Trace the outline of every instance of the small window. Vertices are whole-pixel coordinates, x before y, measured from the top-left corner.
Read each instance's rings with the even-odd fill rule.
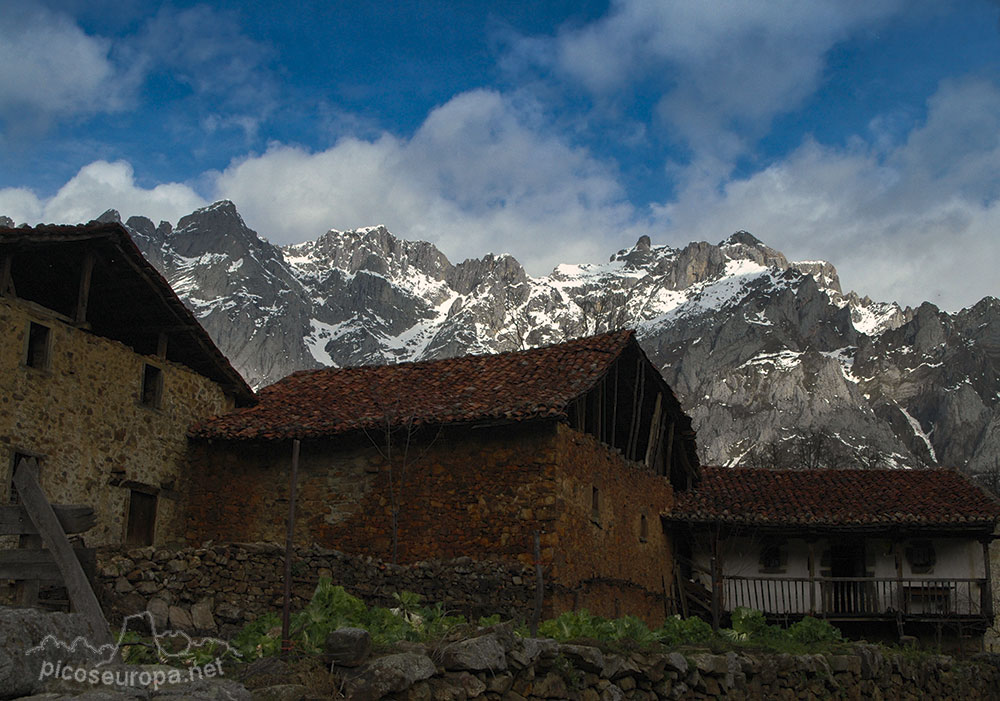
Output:
[[[639,538],[640,542],[647,542],[648,538],[648,524],[647,519],[645,514],[640,514],[640,533]]]
[[[596,486],[592,488],[592,511],[591,518],[594,523],[600,523],[600,500],[598,488]]]
[[[146,363],[144,366],[141,391],[141,403],[146,406],[158,409],[161,405],[163,384],[162,371],[160,368]]]
[[[39,369],[47,369],[49,364],[51,329],[47,326],[34,322],[29,322],[27,343],[24,364],[28,367]]]
[[[936,561],[936,554],[931,540],[915,540],[910,542],[906,550],[906,556],[913,574],[927,574],[932,572]]]
[[[788,560],[787,548],[783,542],[765,542],[761,549],[759,559],[759,571],[763,573],[784,573],[787,566],[787,558]]]
[[[157,501],[156,495],[136,490],[130,490],[130,495],[125,544],[129,546],[148,546],[153,544]]]

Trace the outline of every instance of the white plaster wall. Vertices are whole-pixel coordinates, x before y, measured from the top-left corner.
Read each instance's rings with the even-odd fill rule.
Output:
[[[808,613],[811,606],[822,606],[822,590],[817,583],[810,598],[810,583],[790,581],[809,577],[808,560],[809,544],[802,538],[786,538],[787,562],[782,573],[762,572],[759,563],[762,549],[769,541],[758,537],[742,536],[725,539],[721,544],[723,576],[728,577],[766,578],[773,581],[748,583],[732,579],[726,582],[724,594],[726,608],[731,610],[739,605],[775,613]],[[936,561],[932,571],[916,575],[904,554],[909,541],[903,541],[903,577],[907,579],[950,580],[977,579],[985,576],[981,546],[977,541],[957,538],[932,538]],[[944,593],[934,594],[930,597],[946,597],[949,606],[956,607],[963,612],[979,612],[980,588],[978,583],[954,582],[929,585],[928,591],[934,591],[933,586],[941,586]],[[890,539],[873,538],[865,541],[869,562],[874,559],[874,579],[895,580],[897,574],[893,544]],[[874,607],[881,611],[898,607],[898,589],[894,580],[864,586],[865,603],[860,605]],[[922,597],[919,588],[914,587],[905,593],[911,612],[935,612],[942,605],[942,601],[928,601]],[[695,562],[706,570],[710,570],[711,560],[710,544],[706,541],[697,544],[694,556]],[[816,575],[820,576],[820,554],[829,548],[831,540],[821,539],[814,543]],[[710,586],[710,578],[702,574],[700,578],[705,586]]]

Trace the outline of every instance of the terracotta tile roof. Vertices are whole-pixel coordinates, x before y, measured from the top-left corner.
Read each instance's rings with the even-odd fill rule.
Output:
[[[192,438],[239,440],[275,440],[329,436],[362,429],[380,429],[389,418],[395,424],[412,420],[414,425],[461,423],[504,419],[517,421],[548,417],[565,417],[568,403],[591,388],[629,344],[636,344],[634,331],[622,330],[532,350],[391,365],[299,371],[258,392],[259,404],[195,424],[189,434]]]
[[[770,526],[869,527],[908,525],[992,528],[1000,513],[1000,505],[958,472],[944,469],[916,470],[773,470],[742,468],[702,467],[702,480],[697,489],[678,495],[674,508],[664,517],[672,521]]]

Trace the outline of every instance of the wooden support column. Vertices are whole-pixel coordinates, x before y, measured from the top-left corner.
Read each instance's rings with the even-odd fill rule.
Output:
[[[993,588],[989,547],[991,541],[984,538],[981,542],[983,555],[984,569],[984,582],[981,595],[982,596],[981,609],[983,614],[989,618],[991,623],[994,615]]]
[[[615,447],[617,417],[618,397],[619,373],[619,362],[616,360],[613,367],[614,374],[613,393],[610,437],[609,444],[613,447]]]
[[[79,280],[79,284],[76,309],[74,315],[74,320],[77,325],[86,323],[87,310],[91,285],[92,273],[95,259],[93,251],[88,251],[85,255],[83,261]]]
[[[666,444],[665,465],[665,470],[668,477],[672,476],[672,466],[673,450],[675,427],[673,420],[669,420],[668,424]]]
[[[156,354],[160,359],[165,360],[168,346],[168,337],[166,333],[160,330],[157,337],[157,349]]]
[[[809,595],[809,611],[810,615],[815,615],[816,611],[815,569],[815,538],[808,539],[808,557]]]
[[[633,410],[630,419],[630,435],[628,449],[625,457],[631,460],[636,460],[637,445],[640,425],[640,419],[641,407],[644,399],[645,379],[645,367],[640,358],[637,362],[636,382],[637,382],[633,396]]]
[[[712,531],[712,557],[711,566],[712,588],[712,622],[713,630],[718,632],[721,625],[721,621],[723,602],[723,582],[721,556],[719,544],[720,538],[718,527]]]
[[[903,562],[902,543],[899,535],[893,536],[893,548],[896,572],[897,599],[896,604],[898,615],[903,613],[906,606],[905,594],[903,586]]]
[[[652,458],[655,456],[655,451],[661,438],[663,429],[662,416],[662,393],[658,391],[655,402],[653,414],[651,418],[648,438],[644,461],[647,466],[650,466]]]
[[[12,277],[11,269],[12,263],[12,257],[9,255],[5,255],[0,260],[0,297],[7,296],[10,292]]]

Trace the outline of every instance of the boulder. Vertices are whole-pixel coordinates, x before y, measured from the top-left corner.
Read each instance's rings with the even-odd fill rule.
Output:
[[[372,643],[370,634],[364,629],[345,627],[329,633],[324,643],[324,651],[330,664],[346,667],[355,667],[366,661],[371,653]]]
[[[504,648],[493,633],[449,644],[441,650],[441,660],[444,667],[449,670],[490,671],[500,671],[505,670],[507,666]]]
[[[170,627],[174,629],[189,632],[193,630],[193,624],[190,613],[184,608],[177,606],[170,606],[168,609],[168,622]]]
[[[80,614],[51,613],[30,609],[15,609],[0,606],[0,698],[13,698],[30,695],[43,685],[46,670],[53,674],[57,664],[90,665],[109,656],[109,650],[101,652],[93,648],[96,635],[87,620]]]
[[[204,599],[194,604],[191,608],[191,619],[194,630],[200,633],[215,633],[218,629],[212,613],[212,602],[208,599]]]
[[[374,701],[388,694],[405,691],[416,682],[431,678],[436,672],[435,664],[426,656],[415,653],[397,653],[373,660],[361,674],[350,681],[347,686],[347,696],[356,701]]]

